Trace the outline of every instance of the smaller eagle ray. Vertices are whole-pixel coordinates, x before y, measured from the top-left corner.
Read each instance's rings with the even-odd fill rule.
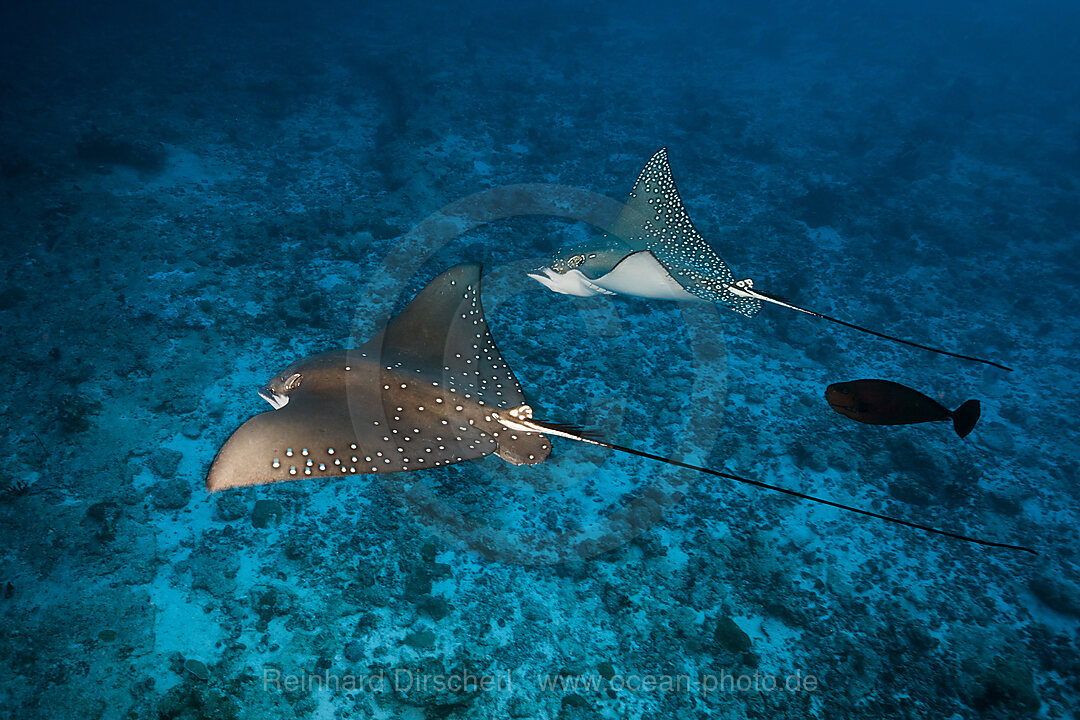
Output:
[[[463,264],[451,268],[433,280],[374,338],[355,350],[335,350],[299,360],[276,375],[258,393],[275,408],[246,420],[226,441],[211,464],[206,481],[208,492],[308,478],[406,471],[437,467],[495,454],[513,465],[533,465],[544,461],[552,450],[547,435],[583,442],[766,489],[916,529],[977,544],[1035,553],[1029,548],[970,537],[847,506],[784,488],[610,443],[578,428],[535,419],[517,380],[499,352],[490,333],[480,301],[480,264]]]
[[[666,149],[662,148],[648,162],[639,175],[624,207],[604,238],[575,245],[559,251],[549,265],[528,275],[554,292],[579,296],[620,294],[655,299],[708,302],[724,306],[750,318],[767,302],[888,340],[947,356],[985,364],[1011,371],[1009,367],[992,361],[949,351],[889,335],[799,306],[756,289],[752,279],[737,280],[729,267],[704,239],[693,224],[682,202],[672,176]]]

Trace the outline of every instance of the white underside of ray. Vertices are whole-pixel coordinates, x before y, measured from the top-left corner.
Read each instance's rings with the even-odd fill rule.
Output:
[[[688,292],[649,251],[643,251],[631,254],[617,264],[611,272],[592,281],[598,286],[612,293],[637,296],[644,298],[691,301],[701,301],[702,299]]]
[[[532,273],[527,273],[530,278],[534,279],[550,290],[556,293],[580,297],[589,297],[597,295],[612,295],[616,293],[605,290],[597,285],[578,270],[571,270],[561,274],[548,266]]]
[[[542,269],[541,273],[528,273],[530,277],[556,292],[578,296],[610,295],[617,294],[653,299],[703,302],[703,299],[688,292],[649,251],[633,252],[618,263],[610,272],[592,280],[576,269],[560,274],[549,268]]]

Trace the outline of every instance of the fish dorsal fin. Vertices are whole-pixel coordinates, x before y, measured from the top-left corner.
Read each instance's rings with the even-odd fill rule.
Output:
[[[376,336],[352,353],[379,359],[382,367],[413,372],[430,380],[474,394],[487,404],[497,407],[517,406],[525,402],[519,383],[498,350],[488,327],[480,299],[481,264],[465,263],[449,269],[430,283]]]
[[[727,288],[736,280],[733,272],[697,231],[683,205],[671,173],[666,148],[662,148],[648,162],[639,174],[624,208],[608,232],[620,239],[636,251],[648,250],[688,292],[710,302],[721,304],[743,315],[752,316],[761,309],[761,300],[731,293]]]

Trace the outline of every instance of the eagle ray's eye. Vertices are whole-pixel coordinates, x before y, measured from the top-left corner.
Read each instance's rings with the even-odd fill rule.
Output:
[[[570,268],[576,268],[582,264],[586,259],[584,255],[578,254],[570,257],[567,261],[567,263]]]
[[[303,376],[299,373],[295,373],[285,380],[284,387],[285,391],[288,392],[294,390],[300,386]]]

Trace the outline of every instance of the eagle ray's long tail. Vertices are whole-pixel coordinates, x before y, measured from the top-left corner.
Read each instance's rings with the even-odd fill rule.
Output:
[[[957,353],[892,336],[830,316],[792,304],[754,289],[749,281],[744,280],[732,284],[727,288],[734,294],[744,296],[770,303],[879,337],[913,347],[956,358],[989,365],[1012,373],[1013,369],[1002,364],[989,360]]]
[[[1022,546],[982,539],[909,521],[820,498],[793,490],[724,472],[687,463],[605,441],[582,429],[572,426],[530,420],[526,421],[547,433],[603,447],[652,460],[781,493],[798,498],[930,533],[984,546],[1001,548],[1038,555],[1038,551]]]

